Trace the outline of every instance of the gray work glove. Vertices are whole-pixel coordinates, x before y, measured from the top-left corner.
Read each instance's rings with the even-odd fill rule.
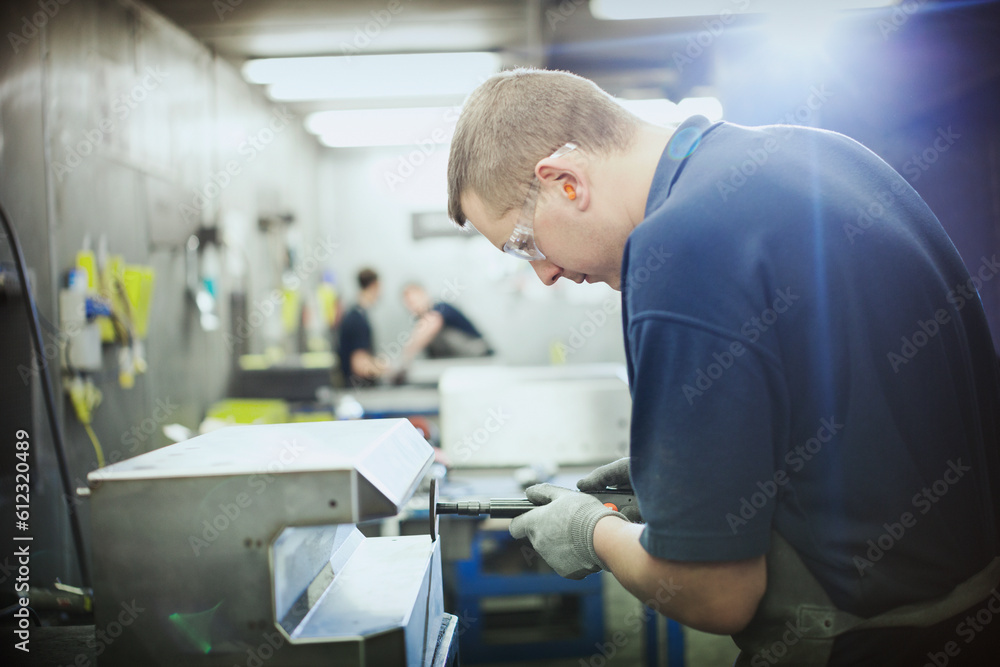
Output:
[[[597,521],[607,516],[616,516],[627,521],[625,516],[606,507],[593,496],[550,484],[540,484],[527,488],[526,497],[539,507],[513,519],[510,526],[510,534],[517,539],[527,537],[536,551],[559,575],[571,579],[580,579],[605,568],[594,550],[593,535]]]
[[[630,467],[630,458],[626,457],[599,467],[577,482],[577,486],[581,491],[592,492],[602,491],[609,487],[631,487],[629,465]]]
[[[604,491],[607,487],[626,488],[631,488],[630,473],[630,458],[626,457],[597,468],[577,482],[577,486],[581,491],[596,493]],[[634,505],[622,507],[623,513],[630,522],[642,522],[638,507]]]

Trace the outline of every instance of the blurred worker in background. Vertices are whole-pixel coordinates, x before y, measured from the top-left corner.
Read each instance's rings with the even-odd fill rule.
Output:
[[[405,369],[416,355],[425,350],[429,358],[465,358],[486,356],[492,354],[492,350],[480,332],[464,314],[452,305],[444,302],[433,303],[425,289],[417,283],[409,283],[403,288],[403,304],[416,319],[409,341],[404,349],[402,363]]]
[[[537,508],[512,521],[512,535],[529,538],[536,551],[562,575],[577,578],[606,568],[639,599],[692,628],[732,635],[742,650],[738,665],[978,665],[998,650],[1000,599],[998,426],[1000,394],[992,340],[973,280],[939,222],[906,180],[863,146],[837,133],[789,125],[748,128],[692,116],[674,130],[642,122],[588,80],[563,72],[516,70],[492,76],[469,97],[456,128],[448,165],[449,214],[460,226],[469,220],[496,248],[530,261],[541,281],[604,282],[621,291],[629,384],[633,396],[630,457],[602,468],[578,484],[585,489],[632,485],[646,525],[633,524],[589,495],[545,484],[527,489]]]
[[[385,371],[385,365],[379,363],[373,352],[373,338],[372,331],[367,312],[378,300],[380,293],[380,286],[378,274],[370,268],[365,268],[358,272],[357,278],[360,290],[356,304],[343,316],[339,330],[338,355],[345,386],[354,387],[372,386]]]

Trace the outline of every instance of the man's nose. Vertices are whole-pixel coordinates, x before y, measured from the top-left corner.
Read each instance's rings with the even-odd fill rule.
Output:
[[[548,286],[552,285],[563,275],[564,271],[562,268],[548,260],[536,260],[531,262],[532,267],[541,281]]]

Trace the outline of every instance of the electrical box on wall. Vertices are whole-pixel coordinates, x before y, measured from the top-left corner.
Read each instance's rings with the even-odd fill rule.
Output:
[[[75,286],[60,291],[60,345],[64,346],[63,366],[80,371],[97,371],[101,369],[101,331],[97,321],[88,321],[87,312],[87,292]]]

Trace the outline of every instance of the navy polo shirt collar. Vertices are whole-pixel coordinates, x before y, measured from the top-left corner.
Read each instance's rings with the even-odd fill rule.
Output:
[[[661,206],[667,198],[674,182],[686,161],[697,148],[706,133],[717,127],[721,123],[713,123],[703,116],[697,115],[688,118],[678,127],[667,143],[656,170],[648,197],[645,212],[645,218]]]

